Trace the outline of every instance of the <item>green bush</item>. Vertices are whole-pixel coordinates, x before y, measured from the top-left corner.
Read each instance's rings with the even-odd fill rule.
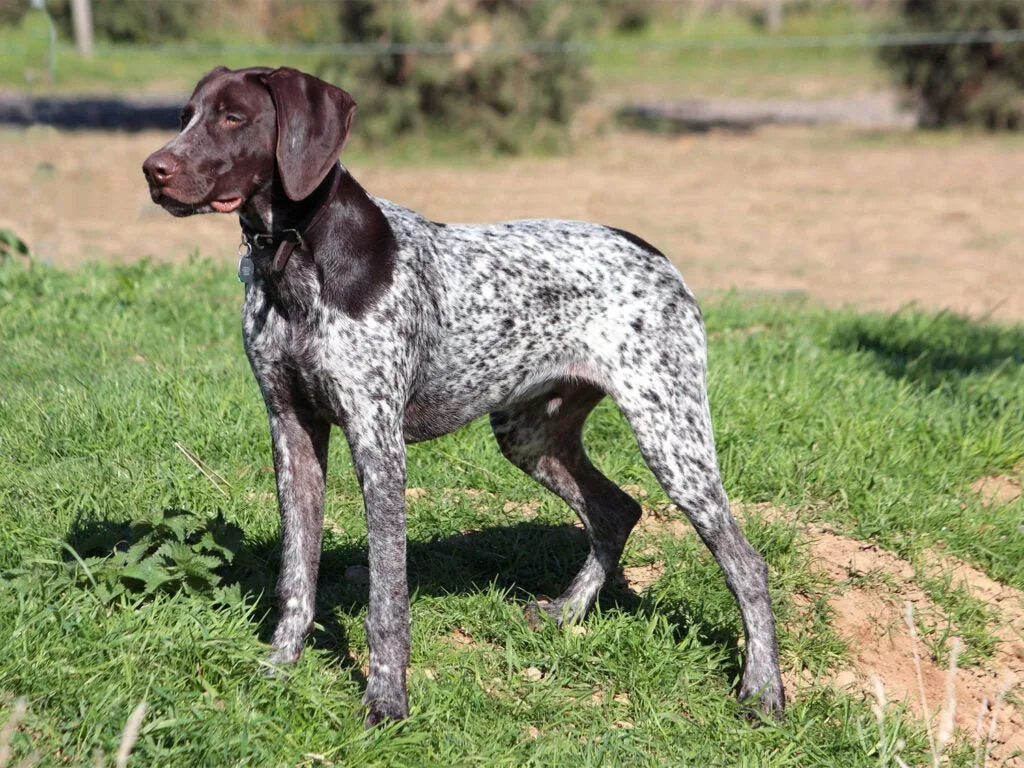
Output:
[[[890,68],[918,105],[922,124],[935,127],[963,124],[981,125],[993,129],[1019,129],[1024,127],[1024,45],[995,42],[973,42],[969,43],[897,46],[881,49],[881,58]],[[1013,0],[902,0],[895,31],[907,33],[925,33],[955,30],[1018,31],[1024,29],[1024,3]]]
[[[20,25],[23,18],[29,9],[29,4],[28,0],[0,0],[0,26],[10,25],[15,26]]]
[[[458,134],[466,143],[507,153],[519,152],[527,146],[559,147],[566,140],[568,123],[576,109],[589,97],[590,85],[582,54],[550,49],[594,27],[594,14],[577,3],[561,5],[511,0],[479,0],[475,2],[380,4],[362,0],[343,2],[340,17],[344,41],[359,43],[424,44],[459,48],[451,52],[427,54],[400,50],[388,55],[330,57],[323,62],[317,74],[353,88],[360,107],[360,137],[372,144],[381,144],[401,135],[431,130]]]
[[[279,0],[269,5],[266,33],[270,39],[291,43],[332,43],[337,41],[339,33],[338,13],[334,4],[325,2],[309,2],[309,0]],[[347,3],[342,0],[342,6]]]
[[[119,0],[92,0],[92,12],[94,32],[98,39],[119,43],[148,44],[182,40],[194,36],[203,11],[209,5],[201,0],[174,0],[151,2],[143,2]],[[47,0],[46,6],[61,34],[67,39],[73,38],[71,6],[69,0]]]

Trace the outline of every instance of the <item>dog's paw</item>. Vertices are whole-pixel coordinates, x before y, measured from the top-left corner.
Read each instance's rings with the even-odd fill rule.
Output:
[[[286,678],[290,671],[301,655],[301,648],[297,651],[294,649],[274,647],[271,652],[262,663],[263,670],[263,674],[268,677],[275,678]]]
[[[564,599],[560,598],[549,602],[542,599],[527,604],[524,608],[524,615],[527,623],[531,630],[537,631],[547,623],[552,623],[559,628],[566,628],[581,621],[585,612],[567,603]]]
[[[373,701],[369,706],[367,715],[364,722],[364,728],[369,729],[406,719],[408,716],[408,709],[407,704],[400,702],[393,702],[389,703],[378,701]]]
[[[273,665],[280,666],[289,666],[293,665],[298,661],[300,654],[277,649],[274,649],[268,657],[268,662]]]
[[[560,624],[559,615],[553,612],[551,608],[552,603],[530,602],[523,609],[525,619],[530,630],[537,631],[547,624],[553,622],[557,625]]]
[[[783,715],[785,707],[785,694],[783,685],[780,677],[776,675],[759,685],[749,684],[745,681],[741,686],[737,698],[744,707],[744,716],[753,721],[758,721],[762,716],[777,720]]]

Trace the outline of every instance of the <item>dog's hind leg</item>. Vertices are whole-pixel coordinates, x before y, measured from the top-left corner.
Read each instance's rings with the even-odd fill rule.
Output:
[[[780,712],[784,705],[784,692],[779,670],[775,623],[768,590],[768,571],[765,561],[749,543],[731,513],[718,468],[705,383],[705,357],[703,345],[677,344],[678,334],[673,339],[672,349],[658,355],[659,369],[611,374],[613,397],[631,425],[644,458],[669,497],[683,510],[724,572],[726,582],[741,610],[746,642],[746,660],[738,698],[760,700],[763,711]],[[648,360],[654,357],[649,351],[643,356],[624,355],[633,359]]]
[[[582,441],[582,427],[589,413],[604,396],[603,392],[589,385],[566,384],[555,392],[491,414],[491,425],[501,451],[510,461],[545,487],[563,499],[579,516],[588,535],[590,551],[583,567],[562,595],[542,608],[559,624],[578,621],[593,604],[600,589],[615,571],[628,535],[640,517],[641,511],[638,503],[595,468],[585,453]]]

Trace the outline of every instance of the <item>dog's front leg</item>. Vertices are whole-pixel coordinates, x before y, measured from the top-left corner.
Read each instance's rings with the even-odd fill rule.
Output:
[[[400,430],[387,428],[380,424],[365,424],[363,429],[354,430],[348,424],[347,431],[354,462],[363,493],[367,519],[369,554],[370,588],[368,616],[365,624],[370,652],[369,675],[363,702],[369,707],[365,726],[371,727],[385,720],[400,720],[408,715],[406,677],[410,648],[410,629],[406,558],[406,522],[405,509],[406,449]]]
[[[280,616],[273,638],[272,663],[294,662],[300,656],[305,638],[313,624],[317,579],[321,552],[325,482],[330,425],[305,412],[289,408],[271,411],[270,424],[281,521],[281,568],[277,586]]]

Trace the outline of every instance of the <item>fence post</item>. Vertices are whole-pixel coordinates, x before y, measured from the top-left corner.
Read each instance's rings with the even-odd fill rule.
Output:
[[[71,0],[72,20],[77,50],[82,57],[92,58],[94,51],[94,40],[91,7],[91,0]]]
[[[780,28],[782,24],[783,14],[783,0],[766,0],[767,9],[766,10],[766,28],[771,33],[776,33]]]

